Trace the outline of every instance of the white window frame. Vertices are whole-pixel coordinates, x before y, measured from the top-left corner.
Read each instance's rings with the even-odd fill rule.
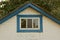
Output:
[[[20,30],[40,30],[40,18],[38,17],[20,17]],[[36,19],[38,19],[38,28],[26,28],[21,28],[21,19],[33,19],[31,20]],[[32,22],[32,27],[33,27],[33,20]],[[27,21],[25,22],[27,23]],[[26,25],[27,25],[28,24],[26,24]]]

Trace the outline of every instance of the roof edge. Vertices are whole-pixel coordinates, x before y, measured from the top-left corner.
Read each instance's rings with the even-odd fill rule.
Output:
[[[0,20],[0,24],[1,24],[12,17],[16,15],[20,12],[29,7],[31,7],[39,12],[44,15],[51,19],[57,23],[60,24],[60,21],[55,18],[52,16],[48,14],[42,9],[37,6],[33,3],[28,3],[27,1],[27,3],[20,7],[16,10],[14,11],[9,15],[4,18],[5,19]]]

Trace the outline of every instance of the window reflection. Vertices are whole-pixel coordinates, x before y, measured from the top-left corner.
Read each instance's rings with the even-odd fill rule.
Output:
[[[26,27],[31,28],[32,28],[32,19],[27,19],[28,24],[27,22],[28,26]]]
[[[38,19],[33,19],[33,28],[38,28]]]
[[[26,19],[21,19],[21,28],[26,28]]]
[[[21,19],[21,28],[38,28],[39,24],[38,26],[38,19]]]

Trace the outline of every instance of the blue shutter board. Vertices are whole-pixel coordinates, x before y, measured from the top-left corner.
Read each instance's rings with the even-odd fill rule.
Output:
[[[19,28],[20,24],[19,26],[20,23],[19,18],[21,17],[17,16],[17,32],[20,32],[20,26]]]
[[[43,16],[41,14],[40,19],[40,32],[43,32]]]

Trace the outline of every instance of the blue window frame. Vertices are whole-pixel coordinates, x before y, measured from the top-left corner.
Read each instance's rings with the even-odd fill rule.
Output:
[[[17,15],[17,32],[43,32],[42,21],[42,15]],[[31,29],[27,30],[21,30],[20,27],[21,29],[20,25],[21,27],[20,22],[21,22],[20,18],[23,17],[27,18],[28,17],[33,17],[31,18],[35,17],[39,17],[40,19],[40,24],[39,29],[35,30],[29,30]]]

